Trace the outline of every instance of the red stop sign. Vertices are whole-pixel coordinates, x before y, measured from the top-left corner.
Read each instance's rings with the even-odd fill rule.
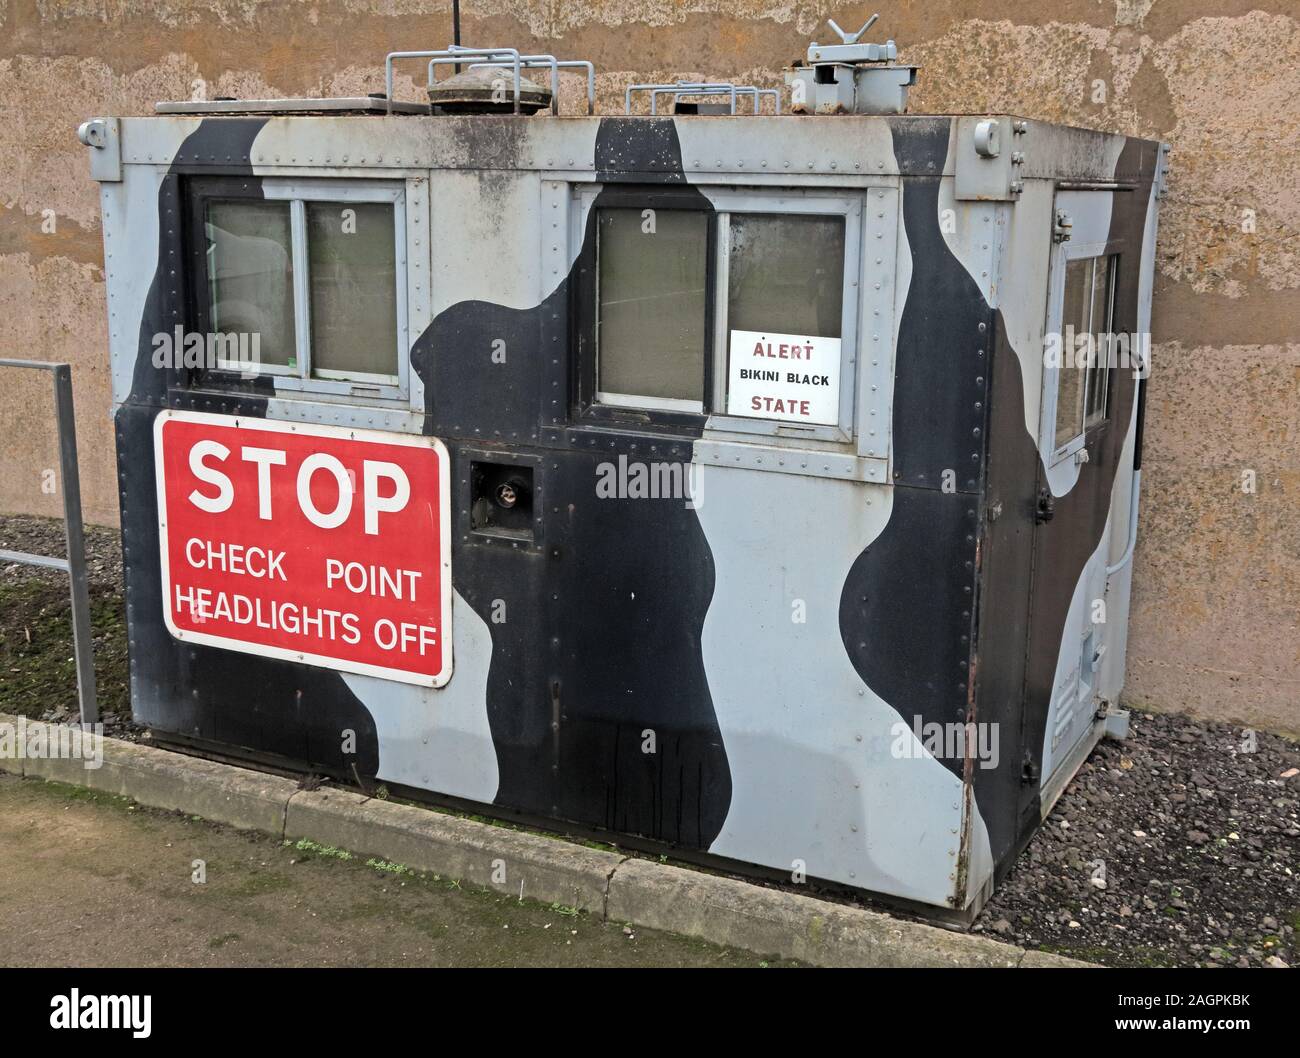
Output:
[[[162,593],[166,625],[177,639],[429,686],[443,686],[451,676],[449,471],[446,448],[434,438],[261,419],[167,410],[155,420],[155,451],[160,527]]]

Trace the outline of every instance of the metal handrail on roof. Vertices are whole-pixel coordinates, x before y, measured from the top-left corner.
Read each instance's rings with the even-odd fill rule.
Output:
[[[646,84],[633,84],[628,86],[625,92],[625,113],[631,114],[633,93],[650,92],[650,115],[657,115],[657,101],[660,94],[672,94],[675,101],[687,96],[704,96],[725,95],[729,97],[731,114],[737,114],[737,101],[739,94],[752,97],[755,114],[759,114],[762,96],[772,95],[776,114],[780,114],[780,92],[775,89],[761,89],[755,86],[734,84],[727,82],[695,82],[679,81],[672,83]]]
[[[436,82],[436,68],[442,65],[481,67],[509,67],[512,72],[513,109],[516,114],[521,112],[521,70],[544,67],[551,69],[551,111],[558,116],[559,71],[563,69],[583,69],[587,75],[587,114],[595,114],[595,64],[585,60],[561,60],[550,54],[521,54],[517,49],[503,47],[475,48],[453,44],[443,49],[415,51],[398,51],[387,54],[385,65],[385,96],[388,113],[392,110],[394,83],[394,66],[397,61],[417,58],[428,59],[427,85],[432,88]]]
[[[532,56],[521,56],[521,64],[526,68],[531,68],[548,66],[552,68],[552,111],[558,114],[558,81],[557,70],[562,69],[585,69],[587,73],[587,115],[593,115],[595,108],[595,73],[594,64],[585,60],[558,60],[548,55],[536,55]],[[494,60],[492,61],[476,61],[471,65],[475,67],[494,66],[510,66],[509,60]]]
[[[508,57],[513,71],[513,112],[518,115],[521,111],[520,104],[521,60],[519,50],[508,48],[474,49],[454,45],[445,49],[391,52],[385,58],[385,96],[390,114],[393,100],[394,64],[399,60],[422,58],[430,60],[430,83],[432,83],[433,67],[440,64],[464,64],[472,60],[490,60]]]

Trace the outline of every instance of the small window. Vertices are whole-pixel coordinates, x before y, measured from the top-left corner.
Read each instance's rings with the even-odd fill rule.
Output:
[[[857,240],[848,218],[861,216],[855,200],[810,195],[791,197],[710,191],[715,211],[678,203],[652,191],[639,200],[635,191],[598,191],[604,204],[596,208],[594,277],[581,299],[593,315],[579,343],[592,342],[582,377],[589,378],[594,360],[594,382],[580,385],[581,402],[604,407],[712,415],[714,427],[721,432],[784,434],[844,442],[852,437],[853,384],[851,363],[856,301],[846,297],[846,275],[856,275]]]
[[[816,425],[837,425],[840,417],[840,373],[843,312],[845,223],[843,217],[734,213],[728,219],[728,262],[726,414]]]
[[[1106,419],[1110,359],[1112,348],[1114,284],[1118,254],[1095,258],[1093,262],[1092,307],[1089,329],[1093,336],[1094,359],[1085,372],[1085,427],[1090,427]]]
[[[393,205],[386,203],[338,203],[308,202],[306,208],[312,375],[325,378],[353,378],[367,381],[396,383],[398,350],[396,300],[397,284]]]
[[[1106,420],[1114,293],[1118,254],[1068,259],[1065,269],[1061,330],[1062,363],[1059,370],[1053,442],[1058,450],[1067,447],[1089,429]]]
[[[696,210],[608,208],[599,210],[597,221],[597,400],[604,404],[653,407],[700,412],[704,406],[704,362],[707,343],[707,215]]]
[[[239,180],[196,180],[191,189],[196,247],[195,314],[199,330],[222,338],[214,344],[219,350],[240,349],[240,359],[218,358],[216,367],[248,373],[271,373],[284,380],[279,385],[335,393],[387,397],[402,396],[405,384],[405,225],[402,188],[392,185],[333,182],[297,183],[267,179],[257,186]]]
[[[1059,377],[1056,413],[1055,440],[1059,448],[1083,432],[1084,412],[1084,372],[1076,368],[1074,337],[1088,333],[1091,301],[1092,258],[1069,260],[1066,269],[1062,322],[1063,348],[1065,352]]]
[[[288,368],[294,364],[296,353],[291,217],[289,203],[213,200],[208,203],[205,224],[210,330],[223,334],[258,334],[260,362]]]

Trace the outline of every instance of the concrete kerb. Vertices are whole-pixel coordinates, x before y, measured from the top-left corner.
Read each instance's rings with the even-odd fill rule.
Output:
[[[279,835],[283,832],[285,805],[299,785],[291,780],[106,737],[102,741],[102,765],[88,769],[84,760],[53,757],[27,757],[17,762],[0,759],[0,769],[131,798],[145,806],[184,812],[243,829],[257,830]],[[0,724],[19,724],[19,718],[0,714]]]
[[[302,790],[295,781],[151,747],[105,738],[102,767],[88,770],[79,759],[0,759],[0,770],[84,787],[130,798],[146,806],[180,811],[234,827],[263,831],[283,840],[304,839],[533,900],[577,908],[608,920],[670,931],[716,943],[825,966],[921,967],[926,966],[1042,967],[1089,965],[991,940],[694,870],[623,856],[569,842],[336,789]],[[18,724],[18,718],[0,713],[0,724]]]
[[[1018,967],[1026,951],[976,934],[965,934],[797,894],[645,860],[628,860],[619,867],[610,883],[608,918],[702,938],[717,943],[824,966],[927,967]]]
[[[284,835],[289,840],[303,838],[505,892],[511,895],[588,911],[603,918],[609,879],[624,857],[616,854],[425,809],[368,798],[349,791],[326,789],[296,792],[288,799]]]

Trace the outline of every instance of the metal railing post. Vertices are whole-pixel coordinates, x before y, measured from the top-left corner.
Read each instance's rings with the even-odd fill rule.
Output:
[[[93,632],[90,614],[87,569],[80,492],[75,420],[70,366],[64,362],[53,369],[65,524],[66,553],[69,564],[73,633],[81,718],[82,724],[95,724],[99,719],[93,653]]]
[[[0,550],[0,561],[10,561],[67,572],[70,578],[71,618],[77,674],[80,720],[83,725],[97,723],[99,719],[93,656],[93,632],[90,615],[88,581],[80,493],[71,373],[70,364],[0,359],[0,367],[22,367],[51,371],[53,378],[65,529],[66,559]]]

